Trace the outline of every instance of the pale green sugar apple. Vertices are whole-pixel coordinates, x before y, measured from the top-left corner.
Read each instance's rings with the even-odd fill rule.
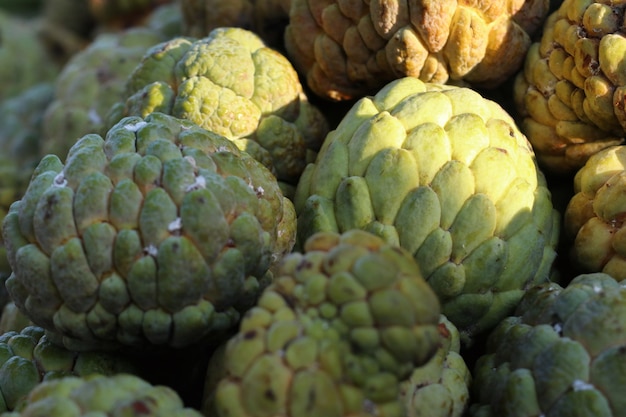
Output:
[[[18,95],[36,84],[53,81],[61,69],[60,63],[56,62],[39,37],[38,33],[41,22],[40,18],[18,16],[0,9],[0,102]]]
[[[472,380],[471,372],[461,352],[460,334],[454,325],[442,314],[438,326],[441,339],[439,347],[435,355],[426,364],[416,367],[408,379],[403,382],[400,388],[400,398],[406,408],[406,417],[460,417],[465,416],[470,404],[470,391]]]
[[[72,349],[127,347],[131,349],[183,347],[215,337],[235,326],[242,313],[254,304],[258,294],[272,279],[270,268],[291,250],[295,237],[295,213],[291,201],[282,195],[275,178],[263,165],[235,147],[229,140],[199,127],[188,121],[155,112],[144,119],[136,116],[125,118],[108,131],[106,139],[94,134],[85,135],[72,147],[64,163],[54,154],[41,159],[23,198],[12,205],[3,223],[3,234],[12,272],[5,285],[13,301],[35,323],[45,328],[52,339]]]
[[[91,133],[106,133],[104,119],[109,108],[123,97],[126,79],[149,48],[163,41],[163,35],[154,29],[136,27],[121,31],[99,34],[90,45],[72,56],[56,79],[54,100],[46,110],[43,127],[43,138],[40,149],[39,158],[49,154],[54,154],[63,158],[74,143],[84,135]]]
[[[626,132],[626,33],[624,25],[626,5],[623,1],[583,0],[564,0],[554,12],[546,19],[541,36],[528,50],[523,68],[516,76],[513,95],[520,118],[520,127],[532,144],[542,168],[551,172],[572,176],[582,167],[589,156],[606,147],[623,143]]]
[[[15,410],[23,405],[29,392],[41,382],[59,378],[70,375],[77,376],[86,376],[94,374],[112,375],[122,372],[136,374],[140,371],[129,358],[120,354],[99,351],[75,352],[51,343],[44,330],[38,326],[30,325],[18,331],[8,331],[0,335],[0,412]]]
[[[130,374],[123,373],[112,375],[93,374],[85,377],[69,376],[41,383],[30,392],[23,407],[16,411],[0,414],[1,417],[187,417],[203,417],[200,412],[190,407],[186,407],[178,393],[167,385],[155,385],[137,376]]]
[[[205,394],[203,410],[206,415],[225,417],[281,416],[298,417],[306,415],[331,417],[354,416],[405,416],[404,404],[400,399],[400,384],[409,377],[416,366],[424,365],[436,354],[440,341],[438,326],[440,309],[437,297],[422,277],[414,260],[408,252],[362,230],[351,230],[341,235],[330,232],[316,234],[307,240],[303,252],[293,252],[284,258],[272,284],[264,290],[256,305],[244,315],[237,334],[231,338],[217,358],[223,365],[218,382],[213,381]],[[216,367],[209,365],[209,371],[215,372]]]
[[[527,292],[515,314],[503,320],[488,338],[485,354],[478,359],[473,373],[474,377],[472,401],[469,415],[473,417],[537,417],[617,417],[626,415],[626,404],[624,394],[626,387],[626,341],[623,330],[626,325],[626,287],[603,272],[577,276],[564,288],[555,283],[540,285]]]
[[[426,278],[440,298],[444,313],[457,327],[464,343],[493,326],[510,313],[528,287],[549,279],[559,233],[560,218],[553,206],[544,176],[537,167],[532,149],[511,118],[499,105],[466,88],[424,83],[416,78],[407,77],[392,82],[374,96],[364,98],[355,103],[334,131],[329,133],[315,161],[304,171],[295,193],[294,202],[298,216],[298,242],[319,231],[345,231],[356,228],[372,232],[406,249],[414,256]]]
[[[256,34],[244,28],[216,28],[204,39],[176,37],[151,48],[127,80],[125,100],[112,108],[108,119],[113,123],[126,115],[144,115],[157,111],[190,120],[198,125],[228,138],[271,170],[282,183],[295,184],[307,162],[312,160],[328,130],[328,124],[322,113],[307,100],[297,75],[290,62],[280,53],[266,46]]]
[[[10,98],[0,101],[0,221],[4,218],[11,204],[22,196],[26,189],[33,171],[39,160],[39,148],[42,134],[43,114],[53,98],[54,88],[52,82],[41,82]],[[4,281],[11,272],[2,238],[0,236],[0,293],[4,292]],[[0,296],[0,306],[5,304]]]
[[[624,224],[626,208],[626,145],[618,145],[605,148],[592,155],[574,177],[574,193],[564,212],[563,232],[565,245],[569,251],[568,256],[573,266],[579,273],[604,272],[621,281],[626,279],[626,228]]]

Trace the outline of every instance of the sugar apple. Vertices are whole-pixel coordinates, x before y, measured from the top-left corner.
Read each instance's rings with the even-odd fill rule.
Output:
[[[470,389],[472,381],[471,373],[465,360],[461,353],[460,335],[455,326],[442,314],[438,326],[441,339],[439,347],[434,357],[425,364],[415,368],[409,378],[402,383],[400,389],[400,400],[405,406],[406,410],[405,417],[461,417],[466,415],[470,402]]]
[[[570,251],[568,255],[573,267],[580,273],[605,272],[620,281],[626,279],[626,229],[624,225],[624,212],[626,212],[626,145],[615,145],[603,149],[592,155],[574,177],[574,194],[565,210],[563,226],[564,241]]]
[[[199,411],[184,405],[178,393],[166,385],[154,385],[135,375],[123,373],[109,376],[94,374],[86,377],[68,376],[50,381],[46,381],[34,388],[27,398],[26,402],[20,410],[0,414],[0,417],[94,417],[98,416],[125,417],[137,416],[146,417],[203,417]]]
[[[241,27],[257,33],[264,41],[268,45],[280,50],[284,50],[284,30],[288,23],[291,0],[180,0],[183,13],[184,29],[185,35],[200,38],[205,37],[213,30],[220,27]]]
[[[24,327],[21,331],[8,331],[0,336],[0,412],[15,410],[21,407],[30,391],[43,381],[51,380],[69,375],[82,376],[97,374],[111,375],[123,372],[135,374],[140,371],[129,358],[119,354],[99,351],[81,352],[75,352],[54,344],[46,337],[44,329],[34,325]]]
[[[52,82],[41,82],[10,98],[0,101],[0,166],[0,223],[8,211],[11,204],[22,196],[28,185],[33,170],[39,161],[39,146],[42,133],[43,115],[47,106],[52,102],[54,89]],[[4,281],[11,272],[2,238],[0,237],[0,294],[4,294]],[[5,304],[4,297],[0,296],[0,307]]]
[[[126,85],[125,100],[112,108],[108,119],[114,122],[127,115],[145,116],[153,110],[190,120],[198,125],[228,138],[271,170],[282,183],[294,185],[306,163],[312,159],[328,130],[328,124],[321,112],[309,103],[291,63],[280,53],[266,46],[255,33],[241,28],[216,28],[206,38],[177,37],[152,47],[131,74]]]
[[[61,66],[50,53],[40,39],[38,33],[41,20],[35,17],[23,17],[0,10],[0,81],[0,102],[16,96],[28,89],[40,83],[53,81],[60,71]]]
[[[626,388],[626,346],[623,329],[626,324],[626,287],[605,273],[577,275],[565,288],[556,283],[542,284],[527,292],[514,315],[504,319],[489,336],[485,354],[478,359],[474,370],[473,397],[469,415],[473,417],[528,417],[532,416],[561,417],[610,417],[624,416],[626,411],[623,393]]]
[[[291,201],[282,195],[275,178],[263,165],[235,147],[228,139],[203,129],[189,121],[158,113],[142,118],[135,116],[125,118],[108,131],[105,139],[95,134],[85,135],[71,148],[64,163],[55,155],[44,157],[36,169],[24,197],[12,205],[3,223],[3,235],[12,272],[5,285],[15,303],[36,324],[46,329],[52,340],[74,350],[126,347],[130,350],[187,346],[221,334],[238,322],[241,312],[253,305],[257,295],[272,279],[271,267],[291,250],[295,237],[295,213]]]
[[[306,78],[309,87],[318,95],[333,100],[357,99],[367,94],[372,94],[393,79],[410,76],[429,82],[465,82],[477,87],[494,88],[516,73],[521,66],[526,52],[531,43],[531,36],[540,26],[548,12],[549,0],[497,0],[488,1],[426,0],[413,0],[404,2],[375,0],[337,1],[291,0],[289,23],[285,30],[285,48],[296,69]]]
[[[126,30],[104,33],[97,36],[89,46],[73,55],[64,67],[55,81],[54,101],[46,109],[43,125],[43,137],[38,155],[39,159],[48,154],[54,154],[63,159],[74,143],[84,135],[91,133],[106,133],[105,118],[109,108],[124,97],[125,81],[150,47],[164,41],[164,35],[158,31],[143,27],[135,27]]]
[[[235,336],[230,339],[219,358],[225,368],[213,391],[209,390],[203,409],[205,414],[223,417],[290,416],[318,415],[327,417],[358,416],[404,416],[404,406],[400,399],[400,383],[408,378],[415,367],[427,363],[436,353],[440,340],[438,328],[440,308],[436,295],[423,279],[415,262],[409,253],[363,230],[351,230],[341,235],[330,232],[316,234],[308,239],[302,252],[293,252],[284,258],[276,275],[276,280],[263,292],[255,306],[246,313]]]
[[[623,143],[626,125],[626,80],[624,69],[626,62],[626,38],[623,21],[626,6],[624,2],[564,0],[558,9],[549,15],[544,27],[541,38],[531,46],[525,59],[524,69],[515,76],[514,97],[521,120],[520,127],[533,145],[539,162],[546,170],[563,175],[574,175],[590,156],[604,147]]]
[[[560,216],[553,206],[545,178],[537,166],[532,149],[511,118],[498,104],[484,98],[471,89],[423,82],[413,77],[404,77],[390,83],[374,95],[357,101],[336,128],[328,134],[315,162],[307,166],[295,191],[294,202],[298,216],[298,242],[319,231],[344,231],[357,228],[372,232],[406,249],[415,257],[425,277],[440,298],[444,313],[460,332],[463,343],[470,343],[474,335],[484,332],[510,313],[528,287],[550,278],[560,226]]]

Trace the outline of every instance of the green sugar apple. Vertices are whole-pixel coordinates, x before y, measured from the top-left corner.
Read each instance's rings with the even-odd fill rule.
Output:
[[[129,358],[112,352],[93,351],[85,352],[75,352],[59,346],[51,342],[41,327],[31,325],[25,327],[19,331],[8,331],[0,335],[0,412],[15,410],[23,405],[29,392],[36,387],[39,383],[71,375],[76,376],[86,376],[94,374],[114,375],[122,372],[136,374],[140,370]]]
[[[626,279],[626,228],[624,224],[624,213],[626,209],[626,145],[615,145],[604,148],[591,155],[574,176],[573,187],[574,194],[569,201],[564,212],[563,235],[564,246],[570,252],[566,254],[573,269],[579,273],[604,272],[620,281]]]
[[[176,37],[151,48],[127,80],[125,99],[110,110],[109,119],[113,124],[126,115],[145,116],[153,110],[190,120],[198,125],[228,138],[271,170],[281,182],[294,185],[305,166],[313,157],[328,130],[328,124],[322,113],[308,101],[293,66],[282,54],[266,46],[255,33],[241,28],[216,28],[205,38]]]
[[[415,367],[423,365],[433,358],[440,344],[439,320],[440,306],[435,294],[422,277],[411,254],[363,230],[351,230],[341,235],[331,232],[319,233],[308,239],[302,252],[294,252],[284,257],[277,271],[275,281],[263,291],[256,305],[245,314],[237,332],[211,360],[203,407],[204,414],[222,417],[289,416],[318,415],[327,417],[358,416],[404,416],[404,406],[400,399],[400,384],[410,376]]]
[[[91,133],[106,133],[104,119],[109,108],[123,97],[126,79],[150,47],[164,41],[164,35],[158,31],[143,27],[136,27],[121,31],[100,34],[84,49],[73,55],[65,65],[55,81],[55,92],[53,101],[46,110],[43,126],[43,138],[39,154],[40,158],[48,154],[54,154],[63,158],[74,143],[82,136]]]
[[[550,279],[561,219],[553,206],[545,178],[537,166],[532,149],[509,115],[496,103],[467,88],[425,83],[415,78],[405,77],[392,82],[375,95],[357,101],[336,128],[328,134],[315,162],[307,166],[295,191],[294,202],[298,216],[298,243],[319,231],[345,231],[357,228],[372,232],[408,250],[419,264],[423,274],[440,298],[444,314],[459,329],[463,343],[470,343],[473,337],[491,328],[512,311],[527,287]]]
[[[39,161],[39,150],[43,126],[44,112],[53,99],[54,88],[52,82],[41,82],[10,98],[0,101],[0,165],[0,223],[8,211],[11,204],[22,196],[28,185],[32,172]],[[0,287],[0,294],[4,291],[4,281],[11,272],[2,238],[0,237]],[[0,307],[5,304],[0,296]]]
[[[577,275],[565,288],[556,283],[541,284],[528,291],[523,298],[515,314],[503,320],[488,337],[485,355],[478,358],[474,371],[473,397],[469,415],[473,417],[611,417],[626,416],[626,402],[623,394],[626,389],[626,340],[624,330],[626,323],[626,287],[605,273]]]
[[[68,376],[50,381],[45,381],[33,389],[28,396],[24,405],[19,410],[0,414],[1,417],[160,417],[203,417],[200,412],[184,405],[183,401],[176,391],[165,385],[155,385],[137,376],[130,374],[123,373],[114,375],[93,374],[85,377]]]
[[[13,301],[8,301],[1,310],[0,321],[0,335],[12,331],[19,332],[23,329],[34,324],[21,310],[19,310]]]
[[[35,323],[46,329],[53,340],[72,349],[126,347],[130,349],[182,347],[214,337],[237,324],[241,313],[254,304],[258,294],[272,279],[272,267],[292,248],[295,237],[295,213],[292,203],[281,193],[275,178],[262,164],[239,150],[227,139],[201,128],[189,121],[158,113],[142,118],[136,116],[125,118],[109,130],[105,138],[95,134],[85,135],[71,148],[64,163],[55,155],[44,157],[36,169],[24,197],[12,205],[3,223],[3,235],[12,272],[6,283],[7,290],[18,307]]]

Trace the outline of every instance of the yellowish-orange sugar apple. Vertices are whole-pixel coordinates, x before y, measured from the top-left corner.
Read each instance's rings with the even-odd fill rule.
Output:
[[[285,31],[285,47],[291,60],[316,94],[334,100],[350,99],[373,93],[391,80],[405,76],[413,76],[428,82],[465,82],[475,86],[494,88],[516,73],[522,65],[525,54],[531,44],[531,37],[541,25],[549,10],[549,0],[481,0],[420,0],[400,1],[378,0],[347,1],[291,0],[289,23]]]
[[[625,1],[564,0],[556,11],[550,14],[544,25],[541,38],[530,47],[522,70],[515,77],[514,98],[520,117],[520,127],[532,144],[541,165],[547,170],[560,174],[573,175],[591,155],[605,147],[623,143],[626,125],[626,33],[624,26]]]

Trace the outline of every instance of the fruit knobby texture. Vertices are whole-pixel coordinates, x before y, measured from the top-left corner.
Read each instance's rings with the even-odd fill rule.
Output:
[[[624,30],[624,13],[626,6],[623,2],[565,0],[546,20],[540,40],[530,46],[523,69],[515,78],[514,97],[521,118],[520,127],[532,144],[542,167],[557,174],[573,175],[592,154],[608,146],[622,143],[625,135],[626,121],[626,40]]]
[[[43,328],[31,325],[26,327],[20,331],[7,331],[0,335],[0,412],[17,410],[23,406],[30,391],[44,381],[70,376],[86,376],[94,374],[111,375],[123,372],[136,374],[139,369],[130,359],[121,355],[99,351],[75,352],[54,344],[47,337]]]
[[[605,272],[620,281],[626,279],[626,230],[624,226],[624,213],[626,209],[626,147],[619,145],[603,149],[592,155],[574,177],[574,194],[567,205],[564,215],[564,243],[569,251],[566,255],[580,272]]]
[[[259,291],[271,281],[270,268],[292,248],[295,237],[295,214],[292,203],[281,193],[275,178],[263,165],[238,149],[227,139],[198,127],[189,121],[155,113],[145,118],[127,117],[108,131],[106,139],[96,134],[85,135],[71,149],[64,164],[55,154],[41,159],[23,198],[12,205],[3,224],[3,235],[12,272],[6,284],[12,299],[35,323],[45,328],[54,340],[74,349],[114,347],[168,346],[181,347],[228,329],[238,321],[241,312],[253,305]]]
[[[23,407],[16,411],[0,414],[3,417],[89,417],[93,416],[122,417],[140,416],[145,417],[203,417],[201,413],[184,405],[178,393],[170,387],[163,385],[154,385],[134,375],[125,373],[112,375],[93,374],[85,377],[69,376],[48,381],[44,381],[30,392]]]
[[[462,82],[488,88],[495,88],[519,70],[531,41],[531,36],[540,26],[548,12],[549,1],[497,0],[480,1],[427,0],[392,1],[386,0],[360,1],[334,1],[292,0],[288,25],[285,31],[285,48],[295,67],[305,78],[310,88],[318,95],[335,100],[357,99],[367,94],[372,94],[391,80],[407,76],[415,77],[427,82]]]
[[[408,250],[418,262],[425,277],[440,297],[445,315],[458,327],[465,342],[494,325],[512,311],[527,287],[549,279],[559,233],[560,216],[553,206],[544,176],[538,168],[530,145],[509,116],[500,106],[467,88],[424,83],[415,78],[407,77],[390,83],[374,96],[361,99],[349,111],[337,128],[328,134],[315,162],[307,167],[298,185],[294,201],[298,215],[298,242],[318,231],[344,231],[357,228],[372,232]]]
[[[474,369],[473,400],[469,415],[473,417],[526,417],[542,415],[548,417],[614,417],[626,415],[626,405],[623,394],[626,387],[626,353],[623,328],[626,324],[626,288],[603,272],[577,276],[564,288],[555,283],[542,284],[527,292],[515,314],[502,321],[488,338],[485,355],[479,358]]]
[[[341,235],[330,232],[318,233],[306,241],[303,252],[293,252],[284,258],[273,282],[261,295],[256,305],[245,314],[237,334],[229,340],[219,359],[224,368],[213,392],[209,392],[206,407],[207,415],[227,417],[322,415],[328,417],[357,416],[404,416],[404,404],[400,399],[401,382],[407,380],[415,368],[428,362],[436,353],[441,341],[439,330],[440,307],[436,295],[422,277],[418,267],[409,253],[363,230],[352,230]]]
[[[229,138],[239,147],[267,166],[280,180],[294,185],[305,166],[314,156],[328,130],[327,122],[321,112],[308,101],[295,71],[286,57],[265,45],[256,33],[240,28],[218,28],[202,39],[176,37],[151,48],[129,77],[124,100],[112,108],[108,119],[116,122],[125,115],[145,116],[151,112],[158,111],[191,121],[202,127]]]

